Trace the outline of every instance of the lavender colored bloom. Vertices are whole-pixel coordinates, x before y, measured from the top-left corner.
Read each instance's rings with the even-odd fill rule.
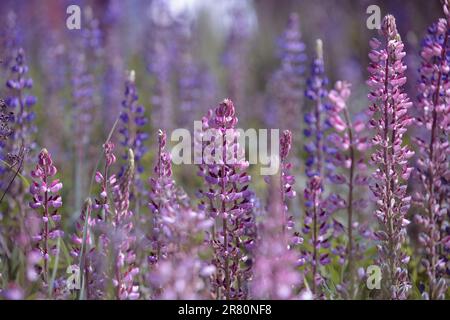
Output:
[[[148,134],[144,132],[143,128],[147,123],[147,119],[144,114],[145,110],[143,106],[136,104],[139,98],[136,87],[135,80],[135,72],[131,71],[125,84],[125,96],[122,105],[123,108],[120,114],[120,118],[121,124],[119,128],[119,132],[122,136],[121,145],[126,149],[133,149],[135,158],[134,159],[138,175],[143,172],[143,168],[141,162],[142,157],[146,154],[147,150],[144,144],[147,139],[148,141]],[[126,161],[128,154],[128,152],[123,157]],[[126,167],[122,167],[122,171],[124,171]]]
[[[49,270],[48,265],[49,256],[54,253],[56,246],[50,247],[50,241],[63,236],[63,231],[58,228],[60,220],[60,216],[57,211],[62,205],[62,201],[59,192],[62,188],[62,184],[58,179],[52,180],[57,172],[57,170],[53,163],[51,156],[46,149],[42,149],[39,155],[39,161],[35,168],[31,173],[33,181],[30,187],[30,192],[32,199],[29,205],[31,208],[42,215],[43,226],[39,234],[33,235],[40,253],[44,260],[43,277],[44,282],[48,283]]]
[[[354,210],[358,202],[364,201],[364,198],[356,199],[356,187],[360,190],[364,190],[363,187],[368,185],[369,179],[366,173],[367,169],[364,157],[364,153],[369,147],[364,131],[365,126],[363,121],[359,118],[352,119],[348,109],[347,102],[351,94],[350,83],[343,81],[338,81],[335,85],[334,89],[330,91],[328,97],[330,101],[328,108],[328,121],[335,132],[328,136],[328,142],[337,149],[332,159],[334,166],[341,168],[343,174],[334,172],[330,175],[331,181],[337,184],[343,184],[347,186],[346,200],[341,199],[347,212],[347,248],[340,246],[336,248],[336,254],[340,256],[341,263],[348,262],[347,268],[350,280],[349,283],[349,293],[350,297],[354,297],[354,284],[356,279],[355,268],[355,262],[356,256],[361,250],[361,243],[356,243],[354,229],[358,228],[355,223]],[[334,223],[335,237],[339,234],[343,234],[343,227],[335,219]]]
[[[397,30],[394,17],[388,14],[383,20],[381,32],[384,39],[383,43],[374,38],[369,42],[373,50],[368,54],[371,62],[368,68],[370,75],[368,82],[370,88],[369,99],[371,103],[368,111],[373,115],[370,124],[375,130],[372,142],[376,149],[371,158],[372,162],[378,166],[374,175],[374,183],[370,187],[377,200],[377,208],[375,215],[383,229],[375,233],[379,241],[378,249],[379,257],[378,263],[382,268],[385,284],[384,289],[387,298],[396,299],[406,299],[411,286],[406,265],[410,258],[402,249],[402,245],[406,240],[406,227],[409,222],[405,217],[410,206],[411,197],[406,194],[406,186],[411,170],[408,166],[408,159],[414,154],[408,147],[403,145],[403,136],[412,120],[408,114],[408,110],[412,104],[402,88],[406,81],[404,74],[406,67],[402,61],[405,55],[403,43]]]
[[[269,90],[274,99],[277,107],[278,121],[281,128],[291,130],[294,134],[294,138],[298,137],[300,118],[300,112],[303,100],[305,63],[306,59],[305,46],[301,39],[299,16],[293,12],[290,16],[285,30],[278,42],[279,50],[279,57],[281,60],[281,65],[274,74],[269,84]]]
[[[14,144],[12,150],[12,154],[18,154],[21,148],[26,148],[29,150],[34,150],[35,144],[33,136],[36,131],[36,128],[34,124],[35,115],[33,108],[37,101],[36,97],[28,94],[27,91],[33,87],[33,80],[27,76],[29,69],[26,63],[24,50],[21,47],[17,52],[15,59],[15,63],[11,67],[11,77],[6,83],[7,88],[9,88],[10,95],[6,99],[5,101],[8,106],[14,110],[18,110],[15,113],[14,121],[16,129],[13,136]]]
[[[423,296],[430,299],[443,299],[447,290],[447,285],[444,278],[447,270],[445,263],[447,259],[444,254],[440,254],[442,245],[446,247],[445,241],[446,237],[445,226],[446,213],[449,209],[448,201],[442,200],[448,198],[448,177],[450,177],[449,158],[450,149],[447,135],[450,128],[450,110],[449,106],[450,96],[448,92],[450,88],[449,76],[450,72],[450,32],[449,22],[450,18],[448,2],[444,2],[444,9],[446,19],[441,18],[428,29],[428,33],[423,41],[421,53],[420,80],[418,87],[419,94],[417,106],[420,112],[417,124],[425,129],[425,139],[419,136],[415,139],[420,151],[417,162],[417,167],[421,184],[421,192],[416,194],[414,200],[422,207],[422,211],[415,216],[415,220],[422,228],[419,240],[425,250],[425,256],[422,262],[425,267],[428,278],[428,287]]]
[[[180,210],[187,207],[187,197],[183,190],[177,187],[172,177],[172,170],[170,153],[165,151],[166,141],[166,134],[160,129],[158,137],[158,147],[157,162],[154,171],[155,177],[149,178],[150,190],[150,197],[149,206],[153,215],[152,218],[152,232],[151,236],[152,242],[152,252],[149,259],[152,263],[156,263],[159,259],[167,256],[167,251],[166,244],[162,235],[164,216],[171,207],[174,210]]]
[[[318,176],[314,176],[309,179],[308,184],[304,191],[305,205],[306,207],[302,232],[304,238],[308,240],[310,248],[305,247],[302,251],[302,256],[298,264],[305,266],[305,270],[312,278],[311,292],[314,298],[320,297],[320,292],[319,288],[323,283],[324,279],[319,270],[320,265],[326,265],[330,263],[329,252],[330,245],[329,222],[329,215],[324,205],[322,198],[323,190],[323,179]]]
[[[304,148],[308,155],[306,162],[306,176],[311,177],[317,175],[323,178],[326,174],[325,169],[325,163],[328,150],[324,142],[325,140],[324,135],[329,126],[323,117],[326,113],[325,100],[328,94],[327,88],[328,80],[325,74],[322,46],[322,41],[317,39],[316,55],[311,68],[311,75],[307,82],[307,87],[305,91],[305,96],[314,103],[313,104],[311,111],[305,113],[304,118],[305,125],[304,136],[311,141],[306,143]]]
[[[201,198],[200,208],[204,208],[216,222],[211,241],[215,254],[213,263],[217,269],[214,279],[215,296],[220,299],[237,299],[245,296],[244,284],[250,277],[251,265],[244,266],[248,258],[246,252],[253,242],[250,232],[254,223],[251,213],[253,208],[253,192],[247,189],[250,177],[245,171],[249,163],[243,159],[243,151],[237,143],[238,130],[234,130],[238,120],[236,116],[233,102],[226,98],[214,111],[210,111],[203,119],[203,134],[211,134],[214,139],[205,142],[200,146],[202,162],[199,166],[199,175],[205,180],[206,188],[198,193]]]

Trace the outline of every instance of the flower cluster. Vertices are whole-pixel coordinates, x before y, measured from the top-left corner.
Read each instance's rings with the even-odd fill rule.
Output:
[[[58,228],[61,218],[57,211],[62,205],[62,199],[59,193],[63,186],[59,179],[53,179],[57,172],[50,154],[46,149],[42,149],[38,156],[39,160],[35,168],[30,174],[34,179],[30,187],[30,193],[32,196],[32,200],[29,205],[36,212],[40,213],[43,225],[39,234],[33,235],[33,240],[37,242],[37,248],[41,254],[44,260],[43,277],[44,282],[48,283],[49,270],[48,263],[50,254],[55,254],[56,246],[50,246],[50,240],[54,240],[63,235],[63,231]]]
[[[375,233],[380,242],[378,246],[379,262],[382,268],[386,285],[384,289],[387,293],[387,298],[398,299],[403,299],[407,298],[410,287],[408,272],[405,265],[409,260],[409,256],[401,249],[406,239],[406,227],[410,222],[405,218],[410,205],[411,197],[406,194],[407,183],[412,169],[408,165],[408,160],[414,154],[408,147],[403,145],[403,137],[412,120],[407,111],[412,105],[402,87],[406,82],[405,72],[406,66],[402,61],[405,55],[403,43],[397,30],[394,17],[388,14],[383,20],[381,32],[384,38],[384,44],[374,37],[370,43],[372,50],[369,54],[371,62],[368,68],[370,75],[368,82],[371,91],[368,96],[371,103],[368,111],[373,115],[370,124],[375,130],[372,142],[376,149],[371,158],[372,162],[378,166],[374,175],[374,183],[370,187],[377,200],[377,208],[375,215],[383,228]]]
[[[149,259],[150,263],[156,263],[161,257],[167,257],[167,250],[162,232],[163,224],[167,214],[172,210],[180,210],[180,207],[187,207],[187,198],[183,191],[177,187],[172,177],[171,157],[169,153],[165,151],[166,143],[166,134],[160,129],[158,137],[158,147],[157,162],[154,168],[155,177],[149,178],[150,190],[149,195],[150,197],[149,206],[152,213],[152,232],[150,236],[152,245],[151,246],[152,251]]]
[[[448,5],[443,8],[448,19],[441,18],[428,29],[428,33],[423,42],[421,54],[420,79],[418,87],[419,96],[417,105],[420,112],[417,122],[419,126],[424,128],[425,134],[415,139],[420,151],[417,163],[417,168],[421,184],[421,191],[415,195],[414,200],[422,207],[423,211],[415,217],[415,221],[423,228],[419,239],[425,250],[426,256],[423,261],[429,281],[427,291],[423,293],[426,298],[435,299],[444,298],[447,286],[443,277],[448,271],[445,254],[440,254],[440,247],[444,244],[449,251],[449,246],[445,244],[445,227],[445,221],[449,206],[441,200],[448,197],[448,179],[450,175],[449,164],[449,155],[450,149],[447,135],[450,128],[450,97],[449,93],[450,85],[449,77],[450,73],[450,42]]]
[[[199,193],[202,199],[200,208],[206,208],[207,212],[216,220],[216,226],[210,240],[215,252],[214,264],[217,269],[215,276],[215,294],[217,298],[235,299],[245,297],[242,284],[250,278],[250,266],[244,266],[247,259],[246,252],[253,242],[251,231],[254,224],[251,214],[253,206],[252,200],[253,192],[247,189],[250,177],[245,171],[249,163],[242,158],[242,151],[237,142],[238,131],[234,129],[238,120],[236,116],[233,102],[226,98],[214,111],[210,111],[203,121],[204,135],[210,135],[210,140],[205,142],[202,147],[202,163],[199,167],[199,175],[204,178],[207,187]]]

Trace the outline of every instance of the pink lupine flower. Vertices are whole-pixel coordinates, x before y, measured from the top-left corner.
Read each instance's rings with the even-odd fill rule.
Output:
[[[59,237],[63,237],[64,232],[57,228],[60,221],[60,217],[57,213],[57,209],[62,206],[61,196],[57,192],[62,188],[62,184],[58,179],[51,181],[52,177],[56,175],[57,170],[53,163],[51,155],[46,149],[42,149],[38,156],[39,160],[35,168],[31,173],[33,181],[29,191],[32,196],[32,200],[29,205],[33,209],[42,215],[43,226],[39,234],[32,236],[38,242],[37,247],[43,258],[44,262],[44,266],[42,273],[44,282],[48,283],[49,268],[48,265],[49,256],[54,252],[56,246],[50,247],[50,240],[54,240]]]
[[[374,176],[374,182],[371,189],[377,199],[377,208],[375,215],[383,228],[375,233],[380,242],[378,246],[379,262],[383,271],[385,282],[384,289],[389,299],[406,299],[411,287],[407,270],[405,263],[407,255],[401,248],[406,239],[406,229],[403,222],[410,205],[410,197],[406,195],[406,183],[409,178],[403,174],[409,171],[408,160],[413,154],[408,147],[403,145],[403,137],[412,120],[407,111],[412,105],[402,87],[405,82],[404,74],[406,67],[402,60],[405,56],[404,45],[397,31],[394,17],[388,14],[383,21],[381,33],[384,39],[383,43],[375,39],[371,41],[372,52],[369,57],[371,61],[369,67],[370,77],[368,83],[371,90],[369,94],[370,105],[369,112],[373,115],[370,124],[375,130],[375,134],[372,140],[375,150],[371,158],[372,162],[378,166]]]

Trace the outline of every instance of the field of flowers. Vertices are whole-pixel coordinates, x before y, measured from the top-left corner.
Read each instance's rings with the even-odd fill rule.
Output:
[[[77,0],[19,1],[1,0],[0,11],[0,299],[115,299],[219,299],[336,300],[345,299],[450,299],[450,151],[448,135],[450,128],[450,1],[252,0],[192,1],[158,0]],[[179,132],[190,134],[181,155]],[[249,133],[247,145],[240,129],[258,132],[258,141]],[[263,139],[270,145],[271,157],[263,157]],[[275,174],[262,174],[264,167],[275,165]],[[379,29],[369,27],[379,19]]]

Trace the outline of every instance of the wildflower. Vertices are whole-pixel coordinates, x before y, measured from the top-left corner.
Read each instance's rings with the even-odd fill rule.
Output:
[[[334,165],[341,168],[344,172],[345,176],[339,173],[334,172],[329,175],[331,181],[337,184],[343,184],[348,187],[346,200],[343,202],[347,212],[347,247],[345,250],[342,245],[336,249],[336,253],[339,253],[342,259],[348,262],[347,268],[350,280],[350,297],[354,296],[354,283],[356,279],[355,266],[355,257],[361,245],[356,243],[354,233],[355,225],[354,208],[358,209],[358,205],[366,199],[363,198],[355,199],[357,195],[355,191],[356,187],[363,190],[362,187],[368,185],[369,179],[366,173],[367,168],[365,164],[364,153],[368,148],[369,144],[363,130],[364,128],[362,119],[357,117],[352,120],[348,109],[347,102],[351,94],[350,83],[343,81],[338,81],[335,85],[334,89],[330,91],[328,97],[330,101],[328,108],[328,121],[335,132],[328,136],[328,141],[336,150],[332,161]],[[334,230],[337,230],[335,237],[343,232],[343,227],[334,219]]]
[[[62,188],[62,183],[57,179],[51,180],[56,175],[57,171],[50,154],[46,149],[42,149],[38,156],[39,160],[35,168],[31,173],[33,181],[30,187],[30,192],[32,199],[29,205],[32,209],[41,214],[43,226],[39,234],[33,235],[35,241],[44,261],[43,276],[44,282],[48,283],[49,268],[48,267],[49,255],[55,254],[56,246],[50,246],[50,241],[63,236],[63,231],[58,228],[61,218],[57,211],[62,205],[62,201],[59,192]]]
[[[403,136],[412,120],[408,114],[408,110],[412,104],[402,88],[406,81],[404,74],[406,67],[401,60],[405,57],[404,46],[397,31],[394,17],[388,14],[383,21],[381,33],[384,38],[384,44],[375,38],[370,41],[372,50],[369,56],[371,62],[368,68],[370,75],[368,82],[370,88],[369,99],[371,103],[368,111],[373,115],[370,124],[376,131],[371,143],[377,148],[370,159],[378,166],[374,176],[374,184],[370,186],[373,193],[378,200],[375,215],[383,228],[375,233],[380,243],[378,247],[379,259],[387,284],[384,289],[389,293],[388,297],[394,299],[403,299],[407,298],[410,287],[408,272],[405,266],[407,255],[402,250],[402,245],[406,239],[406,228],[403,222],[410,205],[411,197],[406,195],[406,185],[409,175],[408,159],[414,154],[408,147],[402,145]]]
[[[254,224],[251,213],[253,206],[252,200],[253,192],[247,189],[250,177],[245,171],[249,163],[243,159],[243,151],[237,143],[237,130],[234,129],[238,120],[236,116],[233,102],[226,98],[214,111],[210,111],[207,116],[203,118],[203,129],[211,128],[215,139],[204,143],[201,148],[202,152],[202,162],[199,166],[199,175],[205,180],[207,187],[198,193],[201,198],[200,208],[204,208],[216,222],[215,231],[211,241],[215,253],[214,264],[217,269],[215,276],[215,293],[218,298],[240,298],[244,296],[243,283],[250,277],[250,266],[242,267],[247,258],[246,249],[253,241],[249,232]]]
[[[446,227],[444,223],[448,209],[448,202],[443,202],[442,199],[448,198],[448,189],[443,181],[450,175],[448,154],[450,150],[447,135],[450,123],[449,112],[450,113],[448,88],[450,88],[449,76],[450,70],[450,46],[448,2],[444,2],[444,11],[447,19],[441,18],[428,29],[428,33],[424,39],[421,52],[420,81],[418,87],[419,96],[417,105],[420,112],[417,124],[425,130],[425,139],[419,136],[415,139],[420,151],[417,161],[417,168],[421,183],[421,192],[416,195],[414,200],[423,208],[420,214],[416,215],[415,219],[422,228],[422,232],[419,239],[425,250],[425,257],[423,261],[428,278],[428,289],[423,296],[432,299],[444,299],[447,286],[444,279],[446,271],[441,262],[446,260],[439,253],[441,247],[444,240]],[[404,173],[409,176],[411,170]]]

